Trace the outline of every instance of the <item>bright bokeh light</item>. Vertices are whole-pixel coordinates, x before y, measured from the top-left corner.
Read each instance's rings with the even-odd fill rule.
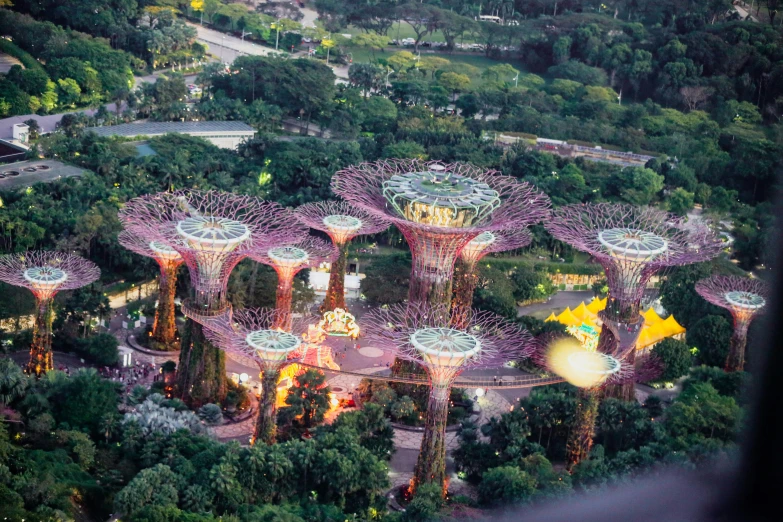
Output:
[[[613,359],[599,353],[586,350],[576,339],[563,338],[553,342],[549,347],[546,356],[549,368],[568,382],[578,387],[585,388],[600,386],[613,373],[620,368],[612,363]]]

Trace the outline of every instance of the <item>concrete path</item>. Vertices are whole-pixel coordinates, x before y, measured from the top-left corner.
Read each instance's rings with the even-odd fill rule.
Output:
[[[593,291],[560,291],[551,296],[549,300],[543,303],[537,303],[518,307],[518,316],[531,315],[536,312],[555,310],[561,311],[568,306],[572,308],[579,305],[579,303],[583,301],[587,304],[593,299]]]

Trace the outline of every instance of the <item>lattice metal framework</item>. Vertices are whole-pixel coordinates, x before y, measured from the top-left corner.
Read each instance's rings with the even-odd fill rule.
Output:
[[[327,201],[328,202],[310,203],[297,208],[294,213],[301,222],[311,228],[322,231],[328,234],[339,251],[339,255],[332,264],[328,288],[321,310],[322,314],[339,308],[345,309],[344,284],[347,262],[348,246],[353,238],[360,235],[374,234],[383,231],[391,225],[389,221],[354,205],[345,202]]]
[[[128,202],[118,215],[128,229],[148,240],[166,243],[181,255],[188,267],[194,293],[190,305],[222,313],[226,305],[225,289],[229,275],[238,262],[249,254],[306,236],[306,229],[293,219],[290,211],[275,203],[253,197],[215,191],[181,191],[172,193],[161,193],[139,197]]]
[[[282,367],[301,359],[302,351],[302,337],[307,331],[307,324],[304,319],[291,320],[291,330],[284,331],[278,327],[283,318],[280,311],[271,309],[244,309],[234,311],[230,316],[225,315],[207,322],[205,332],[207,339],[227,352],[235,359],[246,364],[257,364],[261,372],[262,389],[259,412],[252,442],[260,441],[269,444],[275,443],[276,429],[276,405],[277,385]]]
[[[12,285],[27,288],[35,295],[37,310],[33,331],[33,339],[30,352],[30,360],[25,371],[39,376],[53,368],[53,358],[51,349],[53,316],[52,301],[57,292],[76,289],[96,281],[100,276],[100,270],[94,263],[78,256],[68,253],[52,251],[26,251],[28,252],[9,254],[0,256],[0,280]]]
[[[507,361],[523,359],[535,350],[533,337],[519,326],[491,313],[480,311],[472,313],[464,328],[458,329],[451,327],[453,323],[445,310],[438,310],[422,304],[411,303],[394,305],[386,309],[374,310],[363,317],[366,343],[408,361],[414,362],[426,370],[431,387],[423,439],[414,477],[413,488],[424,482],[445,483],[445,429],[450,389],[456,377],[465,370],[481,368],[499,368]]]
[[[697,282],[695,289],[705,300],[717,306],[727,309],[732,315],[734,323],[734,330],[730,344],[730,348],[725,365],[726,371],[742,371],[744,367],[748,328],[756,315],[763,313],[769,298],[769,291],[768,286],[764,281],[744,277],[715,275]]]
[[[333,261],[339,253],[335,246],[320,239],[311,236],[300,241],[283,243],[268,249],[253,252],[249,255],[253,260],[273,267],[278,275],[278,282],[276,300],[276,309],[281,313],[281,317],[290,317],[291,312],[293,288],[293,279],[298,272],[302,270],[316,267],[322,263]],[[287,328],[285,324],[280,324],[282,328]]]
[[[601,315],[604,325],[598,350],[622,358],[632,353],[642,325],[639,306],[649,279],[656,273],[668,267],[689,264],[708,260],[718,255],[723,247],[720,239],[705,226],[686,222],[680,217],[649,207],[602,203],[570,205],[556,209],[546,227],[553,236],[577,249],[591,254],[604,268],[609,288],[609,302]]]
[[[447,164],[414,160],[395,159],[353,166],[336,173],[332,181],[332,190],[348,201],[392,222],[403,233],[412,251],[413,266],[410,290],[410,302],[428,301],[447,308],[451,300],[451,279],[457,253],[471,240],[483,232],[523,228],[540,221],[548,215],[550,202],[548,198],[527,183],[464,163]]]
[[[467,243],[460,252],[455,273],[453,308],[459,325],[468,315],[472,306],[473,296],[478,281],[477,264],[487,254],[513,250],[527,246],[532,241],[532,237],[528,229],[515,229],[492,232],[487,231],[480,234]]]
[[[176,286],[177,272],[183,261],[182,256],[167,243],[147,240],[130,230],[123,230],[118,236],[118,242],[124,247],[140,255],[154,259],[160,267],[158,306],[155,315],[152,332],[152,340],[166,349],[175,350],[177,341],[175,318],[175,306],[174,302]]]
[[[183,305],[183,311],[191,320],[200,324],[212,317],[216,317],[229,313],[226,290],[229,275],[238,262],[253,252],[268,249],[274,245],[306,236],[306,229],[293,218],[290,211],[277,204],[249,196],[213,191],[180,191],[142,196],[129,201],[118,215],[127,229],[147,240],[166,243],[179,253],[188,267],[191,283],[191,296]],[[186,326],[178,369],[178,384],[184,400],[194,406],[223,399],[226,392],[224,361],[223,354],[207,343],[200,326],[190,322]]]

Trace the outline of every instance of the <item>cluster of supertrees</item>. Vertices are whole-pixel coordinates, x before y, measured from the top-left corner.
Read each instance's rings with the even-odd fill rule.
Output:
[[[445,469],[445,432],[449,393],[457,375],[469,369],[498,367],[505,362],[530,357],[557,373],[576,372],[574,382],[580,389],[575,425],[568,443],[569,468],[588,457],[600,399],[607,393],[632,399],[633,383],[649,379],[659,370],[653,357],[636,358],[635,345],[643,322],[639,306],[651,277],[669,267],[709,260],[721,252],[721,241],[704,226],[688,222],[662,211],[616,204],[569,205],[550,211],[549,198],[526,183],[470,165],[412,160],[389,160],[352,166],[333,175],[332,190],[345,200],[340,203],[314,203],[292,210],[254,197],[211,191],[184,191],[149,195],[130,200],[119,213],[124,228],[119,241],[132,251],[156,259],[161,269],[159,302],[151,339],[166,350],[177,344],[177,331],[174,321],[174,291],[178,267],[184,262],[190,274],[190,293],[182,308],[187,319],[182,338],[177,383],[180,396],[192,406],[219,401],[226,395],[225,353],[260,366],[263,388],[254,441],[274,443],[276,390],[281,368],[304,358],[307,345],[315,339],[305,319],[294,319],[291,308],[294,274],[331,261],[332,273],[321,312],[345,308],[344,281],[349,241],[358,235],[378,233],[393,223],[409,243],[413,261],[408,302],[368,313],[362,323],[368,342],[425,373],[431,386],[422,445],[411,486],[414,491],[421,483],[447,484]],[[603,325],[596,353],[571,344],[564,348],[562,338],[544,337],[536,340],[516,324],[471,308],[479,261],[487,254],[521,248],[531,243],[530,226],[542,222],[554,237],[589,254],[605,268],[610,298],[600,317]],[[39,374],[51,368],[51,301],[56,291],[75,288],[98,278],[98,270],[92,263],[67,254],[31,252],[0,257],[0,279],[32,289],[39,304],[29,370]],[[730,310],[736,323],[726,370],[742,370],[747,325],[766,303],[766,290],[760,282],[744,278],[713,277],[698,283],[697,291],[709,301]],[[233,268],[245,257],[272,266],[278,273],[275,310],[232,310],[227,299],[227,282]],[[308,235],[308,227],[327,233],[332,243]]]

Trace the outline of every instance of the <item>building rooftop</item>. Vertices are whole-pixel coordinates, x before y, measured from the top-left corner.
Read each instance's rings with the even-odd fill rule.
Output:
[[[123,124],[114,126],[92,127],[85,129],[96,133],[99,136],[122,136],[126,137],[159,135],[169,133],[193,134],[212,133],[256,133],[254,128],[240,121],[200,121],[198,122],[147,122]]]
[[[36,160],[19,162],[0,165],[0,191],[27,187],[37,183],[54,181],[58,179],[75,176],[80,176],[84,171],[84,169],[62,163],[58,161],[47,159],[38,159]]]

